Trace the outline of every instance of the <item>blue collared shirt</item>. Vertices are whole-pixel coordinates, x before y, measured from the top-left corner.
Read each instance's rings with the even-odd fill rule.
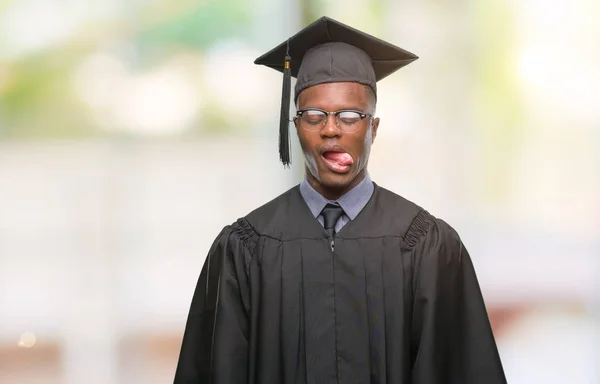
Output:
[[[354,220],[366,205],[372,196],[374,189],[374,184],[367,173],[362,181],[351,190],[336,200],[329,200],[324,197],[313,188],[305,178],[300,185],[300,192],[313,215],[317,219],[321,225],[324,225],[324,219],[320,213],[326,205],[330,203],[335,204],[339,204],[342,208],[344,212],[336,224],[335,231],[339,232],[350,220]]]

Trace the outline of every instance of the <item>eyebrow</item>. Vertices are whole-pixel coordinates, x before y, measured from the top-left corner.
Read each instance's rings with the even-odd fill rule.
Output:
[[[348,107],[340,108],[335,111],[329,111],[332,112],[343,111],[347,110],[358,111],[356,112],[366,113],[363,108],[358,107],[354,106],[352,106]],[[298,109],[298,110],[315,109],[321,110],[325,110],[325,109],[317,107],[305,106],[307,107],[299,108]]]

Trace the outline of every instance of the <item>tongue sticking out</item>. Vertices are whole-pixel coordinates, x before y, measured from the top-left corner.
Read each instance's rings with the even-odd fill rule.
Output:
[[[335,162],[338,166],[342,167],[349,166],[353,164],[353,160],[351,156],[347,153],[341,152],[335,152],[329,151],[331,152],[325,152],[322,156],[328,160]]]

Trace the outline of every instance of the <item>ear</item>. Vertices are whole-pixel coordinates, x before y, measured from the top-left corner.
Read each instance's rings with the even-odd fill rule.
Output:
[[[380,121],[380,118],[374,118],[370,127],[372,135],[372,142],[374,142],[376,138],[379,125]]]
[[[296,129],[297,133],[298,135],[300,131],[300,125],[299,125],[300,123],[298,118],[294,117],[292,120],[293,123]]]

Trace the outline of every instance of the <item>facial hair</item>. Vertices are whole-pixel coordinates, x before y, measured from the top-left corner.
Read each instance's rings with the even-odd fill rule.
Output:
[[[306,167],[310,173],[314,178],[320,182],[319,172],[318,170],[317,161],[313,154],[310,151],[306,150],[304,152],[305,163]]]
[[[364,150],[362,155],[360,158],[356,159],[357,163],[357,174],[367,167],[370,155],[371,147],[373,143],[372,134],[372,127],[370,124],[366,132],[364,140]]]
[[[362,155],[355,160],[357,164],[356,175],[357,175],[367,166],[370,155],[371,147],[373,142],[372,137],[372,128],[369,124],[364,140],[364,150]],[[316,159],[312,152],[308,150],[304,150],[304,155],[306,168],[315,179],[320,182],[319,172]]]

